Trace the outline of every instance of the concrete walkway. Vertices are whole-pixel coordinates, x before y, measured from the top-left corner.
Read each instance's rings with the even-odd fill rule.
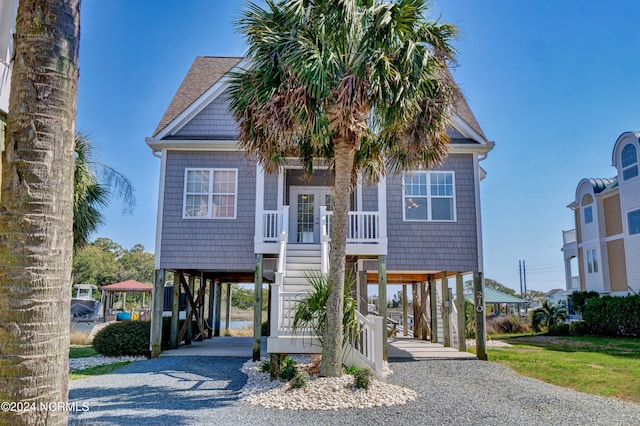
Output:
[[[194,342],[190,345],[181,346],[177,349],[163,351],[161,357],[186,356],[200,356],[223,357],[242,357],[247,359],[252,357],[253,337],[225,336],[220,336],[198,342]],[[261,356],[267,357],[266,342],[267,337],[263,337],[261,343]]]
[[[253,337],[230,337],[216,337],[199,342],[194,342],[190,345],[182,346],[178,349],[164,351],[161,356],[201,356],[224,357],[237,357],[252,358]],[[443,345],[410,338],[389,338],[388,357],[393,359],[477,359],[473,354],[466,352],[460,352],[455,348],[445,348]],[[266,338],[262,337],[261,356],[267,357]]]

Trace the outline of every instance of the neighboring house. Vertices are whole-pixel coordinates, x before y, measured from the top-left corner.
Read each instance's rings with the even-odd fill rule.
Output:
[[[275,173],[268,174],[239,148],[236,136],[238,127],[227,109],[228,72],[241,70],[246,65],[241,58],[215,57],[197,57],[151,137],[145,141],[161,161],[155,259],[157,272],[175,271],[186,287],[186,279],[202,279],[202,283],[253,282],[255,270],[262,270],[266,281],[271,281],[271,335],[268,341],[268,351],[286,353],[307,352],[311,349],[290,336],[291,307],[307,288],[305,271],[326,271],[331,210],[332,173],[319,163],[311,179],[304,178],[298,159],[292,159]],[[414,285],[462,274],[483,272],[483,263],[480,200],[480,182],[486,174],[479,164],[495,144],[488,141],[465,100],[461,98],[456,106],[449,134],[451,138],[449,155],[439,168],[383,177],[377,185],[359,181],[352,196],[347,246],[348,265],[359,283],[357,296],[363,313],[367,313],[366,284],[378,283],[379,270],[386,275],[387,283]]]
[[[11,77],[11,62],[13,51],[13,34],[15,31],[15,19],[17,10],[18,0],[0,0],[0,156],[4,151],[4,147],[5,127],[7,119],[9,99],[9,93]],[[0,160],[0,181],[2,174],[2,163]]]
[[[576,290],[596,291],[602,294],[621,295],[640,292],[640,183],[638,157],[640,151],[639,132],[626,132],[619,136],[614,145],[612,155],[612,164],[616,169],[616,175],[612,178],[584,179],[579,182],[576,190],[575,201],[568,206],[574,211],[575,229],[568,231],[563,231],[564,245],[562,249],[565,261],[567,292],[571,293]]]
[[[553,289],[545,294],[545,299],[552,305],[556,306],[562,303],[567,304],[567,292],[562,289]]]

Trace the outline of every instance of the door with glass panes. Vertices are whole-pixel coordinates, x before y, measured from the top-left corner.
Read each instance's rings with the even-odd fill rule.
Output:
[[[289,243],[320,244],[320,228],[321,224],[320,211],[320,206],[326,206],[328,211],[332,211],[331,196],[331,187],[313,187],[291,186],[289,193],[290,208],[289,219]]]

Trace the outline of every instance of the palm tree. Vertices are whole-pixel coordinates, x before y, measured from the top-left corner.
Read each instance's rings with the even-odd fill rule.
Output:
[[[134,187],[128,178],[114,169],[93,159],[93,142],[83,133],[77,132],[75,136],[75,162],[74,185],[74,220],[73,225],[74,247],[75,252],[87,245],[90,235],[97,230],[104,221],[102,210],[108,206],[113,195],[119,196],[124,202],[123,213],[130,213],[135,205]]]
[[[0,210],[0,401],[29,402],[35,409],[0,411],[0,424],[23,425],[67,425],[68,413],[64,410],[42,410],[40,404],[66,402],[68,397],[68,367],[70,287],[72,255],[74,144],[78,72],[80,0],[20,0],[16,20],[15,46],[6,135],[5,153],[2,157],[2,184]]]
[[[289,157],[300,157],[305,172],[311,175],[315,158],[325,159],[334,171],[333,206],[329,280],[332,286],[327,305],[327,327],[322,357],[321,376],[341,375],[342,307],[349,197],[358,172],[373,180],[387,171],[395,172],[416,166],[431,166],[441,161],[446,154],[446,126],[453,95],[453,84],[448,76],[447,62],[455,53],[448,41],[456,34],[453,26],[426,19],[428,8],[424,0],[301,0],[285,1],[267,0],[265,9],[251,2],[238,23],[247,40],[250,68],[232,76],[229,106],[239,123],[239,141],[247,152],[256,156],[267,172],[273,171]]]
[[[548,300],[544,300],[541,307],[532,312],[532,326],[535,331],[539,331],[541,326],[550,327],[565,321],[567,314],[566,306],[560,305],[552,305]]]

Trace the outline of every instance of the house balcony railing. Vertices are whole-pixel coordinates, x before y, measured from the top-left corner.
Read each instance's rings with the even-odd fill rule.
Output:
[[[379,211],[352,211],[348,213],[347,236],[347,254],[386,254],[387,237],[386,224],[386,218]],[[256,223],[255,242],[256,252],[273,253],[278,253],[282,245],[286,243],[288,236],[289,220],[296,220],[289,217],[289,206],[284,206],[279,210],[264,210],[258,213]],[[333,212],[327,210],[324,205],[319,208],[320,242],[327,250],[330,243],[331,228]]]
[[[576,233],[576,229],[571,229],[573,230],[563,231],[563,241],[564,245],[565,245],[577,242]]]

